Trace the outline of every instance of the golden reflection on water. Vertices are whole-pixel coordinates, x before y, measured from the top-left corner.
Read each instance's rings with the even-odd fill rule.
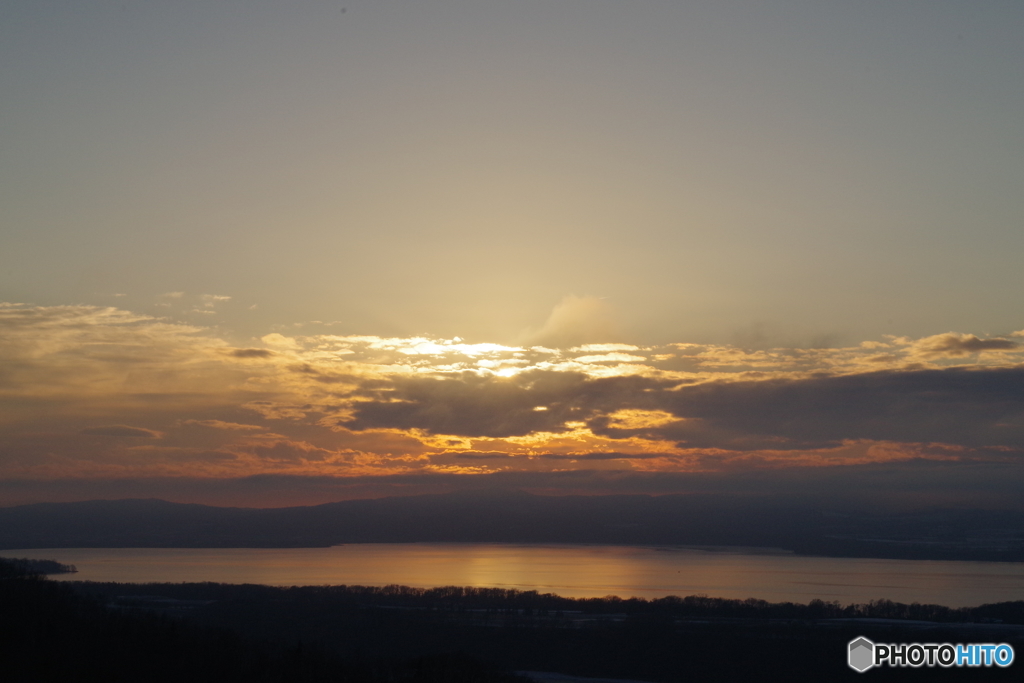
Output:
[[[770,601],[807,602],[815,598],[846,603],[886,598],[902,602],[916,602],[961,606],[1024,599],[1024,564],[803,557],[783,553],[715,552],[699,549],[569,545],[441,544],[356,544],[326,548],[272,549],[44,549],[0,551],[3,556],[53,559],[78,566],[79,573],[58,577],[73,580],[136,582],[175,582],[204,581],[282,585],[403,585],[426,587],[450,585],[513,588],[574,597],[696,595],[743,599],[753,597]]]

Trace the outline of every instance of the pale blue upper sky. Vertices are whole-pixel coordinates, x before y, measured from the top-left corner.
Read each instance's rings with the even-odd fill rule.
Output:
[[[262,335],[283,324],[341,321],[329,329],[347,334],[429,334],[508,342],[541,325],[565,295],[607,297],[624,342],[733,341],[750,344],[854,343],[886,334],[920,336],[950,331],[1000,335],[1024,327],[1024,291],[1019,274],[1024,235],[1024,2],[692,2],[641,0],[342,0],[338,2],[91,2],[6,0],[0,14],[0,301],[104,304],[216,327],[239,337]]]

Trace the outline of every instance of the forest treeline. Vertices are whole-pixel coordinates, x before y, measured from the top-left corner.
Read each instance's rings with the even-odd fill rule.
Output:
[[[60,563],[54,560],[40,559],[14,558],[0,558],[0,571],[4,571],[3,567],[8,571],[17,574],[38,574],[45,575],[49,574],[76,573],[78,569],[73,565]]]
[[[580,616],[625,616],[656,615],[687,619],[817,620],[838,619],[884,619],[925,621],[952,624],[1024,624],[1024,600],[957,608],[931,604],[903,603],[880,599],[864,603],[843,605],[836,601],[813,600],[806,604],[788,602],[774,603],[758,599],[732,599],[711,597],[704,595],[672,596],[650,599],[635,597],[568,598],[554,594],[493,587],[467,587],[453,586],[422,588],[397,585],[375,586],[309,586],[284,588],[250,584],[191,583],[127,584],[90,582],[81,584],[81,590],[96,595],[160,595],[186,600],[236,600],[255,599],[416,609],[453,612],[482,611],[493,614],[553,619]]]

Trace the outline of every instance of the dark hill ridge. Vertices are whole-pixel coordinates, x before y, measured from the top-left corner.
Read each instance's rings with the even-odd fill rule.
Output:
[[[268,509],[228,508],[138,499],[36,504],[0,509],[0,548],[119,547],[320,547],[348,543],[387,542],[454,542],[575,543],[647,545],[721,545],[775,547],[805,554],[925,559],[1024,560],[1024,514],[1017,512],[945,510],[883,515],[832,509],[777,499],[697,495],[645,496],[538,496],[520,492],[481,492],[344,501],[315,506]]]

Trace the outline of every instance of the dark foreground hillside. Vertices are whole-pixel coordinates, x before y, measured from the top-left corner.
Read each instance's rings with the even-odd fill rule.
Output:
[[[861,635],[878,642],[1008,643],[1024,654],[1024,601],[963,609],[880,601],[854,607],[816,601],[808,605],[699,597],[651,599],[571,599],[514,590],[452,587],[424,590],[397,586],[276,588],[256,585],[57,583],[27,573],[17,565],[0,561],[0,669],[3,682],[150,681],[345,682],[512,683],[515,671],[554,672],[574,676],[656,681],[791,681],[896,680],[904,681],[1021,680],[1021,662],[1004,669],[876,668],[860,675],[846,667],[846,643]]]
[[[1024,602],[963,609],[881,602],[849,607],[819,602],[803,605],[714,599],[698,596],[654,600],[574,599],[501,589],[373,587],[313,587],[291,588],[214,584],[55,584],[35,580],[4,596],[0,657],[16,664],[17,680],[91,680],[78,671],[113,671],[103,680],[334,681],[509,681],[501,671],[544,671],[576,676],[656,681],[813,681],[872,680],[930,681],[1020,680],[1020,662],[1006,669],[874,669],[859,675],[846,666],[846,643],[860,635],[878,642],[1007,642],[1024,653]]]
[[[251,638],[237,629],[208,627],[199,622],[151,610],[112,609],[100,600],[74,591],[70,585],[45,580],[11,563],[0,561],[0,680],[9,683],[148,683],[251,683],[323,683],[344,681],[354,683],[512,683],[519,679],[468,657],[444,654],[404,658],[341,658],[327,649],[309,644],[296,644],[281,631],[268,638]]]
[[[860,675],[846,666],[846,646],[854,637],[865,636],[877,642],[1007,642],[1024,653],[1024,601],[963,610],[883,601],[852,607],[820,602],[802,605],[715,599],[698,596],[652,600],[575,599],[502,589],[448,587],[426,590],[403,587],[313,587],[279,588],[252,585],[180,584],[133,585],[82,583],[78,589],[126,609],[157,609],[187,615],[190,621],[228,629],[259,638],[286,638],[290,646],[313,643],[343,657],[398,658],[461,652],[512,671],[548,671],[577,676],[655,681],[804,681],[881,680],[937,681],[956,680],[1020,680],[1021,663],[1005,669],[875,669]]]

